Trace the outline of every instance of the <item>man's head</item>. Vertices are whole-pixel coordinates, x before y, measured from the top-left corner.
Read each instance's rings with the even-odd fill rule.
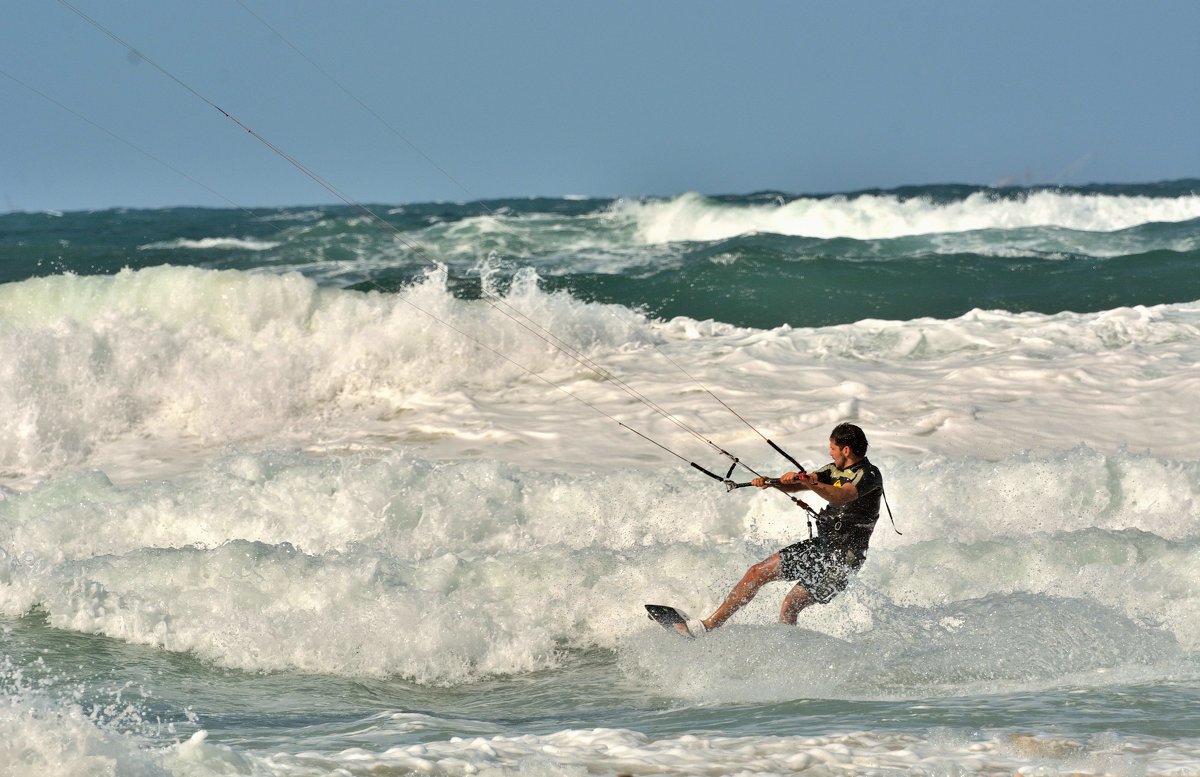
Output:
[[[834,428],[830,436],[830,453],[836,466],[842,468],[857,461],[866,455],[868,447],[868,441],[865,434],[859,426],[843,422]]]

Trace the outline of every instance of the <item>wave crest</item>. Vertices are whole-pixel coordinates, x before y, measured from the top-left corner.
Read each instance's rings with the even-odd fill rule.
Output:
[[[996,229],[1054,227],[1093,232],[1112,232],[1148,223],[1185,221],[1200,218],[1200,195],[1160,198],[1143,196],[1034,191],[1017,198],[999,197],[980,191],[953,202],[938,202],[926,197],[905,198],[894,194],[868,194],[819,198],[805,197],[775,204],[727,204],[692,193],[660,201],[622,201],[613,206],[617,212],[635,220],[641,240],[651,245],[683,241],[710,242],[755,233],[831,239],[843,237],[863,240]]]

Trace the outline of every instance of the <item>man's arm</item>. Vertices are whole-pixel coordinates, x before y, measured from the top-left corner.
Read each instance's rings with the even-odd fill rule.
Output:
[[[853,483],[847,483],[840,486],[824,483],[817,481],[815,475],[810,475],[811,480],[808,484],[808,489],[822,498],[832,505],[842,505],[856,500],[859,496],[857,488]]]
[[[851,502],[858,498],[859,494],[855,484],[847,483],[841,486],[820,482],[816,474],[808,473],[788,472],[779,478],[779,483],[773,486],[787,493],[792,493],[806,490],[811,491],[833,505],[839,505]],[[765,478],[756,478],[752,483],[761,488],[770,487]]]
[[[793,493],[806,490],[812,490],[810,480],[811,476],[806,473],[788,472],[781,476],[773,483],[769,483],[767,478],[760,477],[753,479],[751,483],[760,488],[772,487],[787,493]]]

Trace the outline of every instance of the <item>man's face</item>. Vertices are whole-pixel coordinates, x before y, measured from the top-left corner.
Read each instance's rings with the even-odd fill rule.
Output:
[[[832,438],[829,441],[829,449],[831,458],[835,466],[840,469],[845,468],[849,462],[850,450],[848,446],[839,447]]]

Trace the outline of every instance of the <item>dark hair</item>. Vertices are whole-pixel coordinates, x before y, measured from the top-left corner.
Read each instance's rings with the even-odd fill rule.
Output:
[[[839,447],[849,447],[856,458],[861,458],[866,455],[868,447],[868,441],[865,434],[861,428],[848,422],[837,425],[832,431],[829,438]]]

